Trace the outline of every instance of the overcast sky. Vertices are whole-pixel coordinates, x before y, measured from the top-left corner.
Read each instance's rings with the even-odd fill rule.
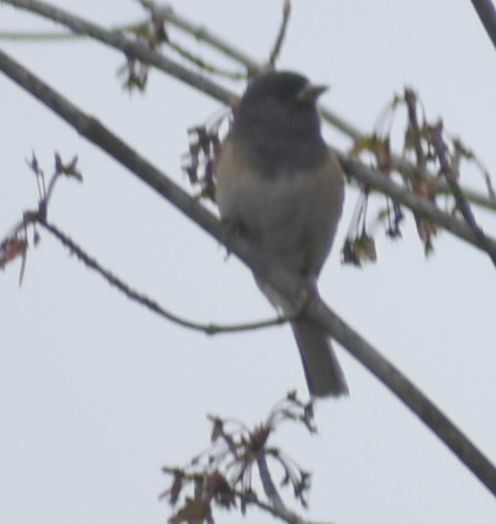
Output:
[[[237,417],[252,425],[262,419],[273,403],[293,388],[307,395],[299,357],[288,327],[231,336],[207,337],[167,323],[126,299],[43,232],[41,244],[29,254],[23,287],[18,286],[19,263],[13,264],[0,274],[0,521],[11,524],[138,524],[164,523],[171,510],[156,497],[169,485],[159,470],[163,464],[181,465],[209,444],[208,413]],[[67,160],[77,153],[85,183],[60,182],[50,210],[50,218],[108,267],[177,313],[199,321],[234,322],[268,317],[273,314],[246,269],[174,208],[0,74],[0,232],[2,236],[36,200],[36,184],[24,161],[34,151],[48,173],[56,150]],[[302,71],[314,80],[333,85],[322,101],[361,129],[370,130],[384,105],[407,84],[417,89],[431,118],[443,117],[448,128],[476,151],[489,168],[496,174],[495,120],[496,54],[468,0],[312,0],[294,0],[294,11],[279,67]],[[390,242],[380,230],[377,235],[379,262],[361,269],[341,265],[339,252],[358,193],[350,189],[338,237],[319,284],[324,298],[433,399],[491,459],[496,461],[494,305],[496,278],[488,257],[443,232],[435,241],[435,253],[426,260],[409,213],[402,241]],[[337,349],[351,388],[350,399],[320,402],[317,411],[318,437],[311,437],[300,428],[281,431],[277,440],[302,466],[315,472],[308,517],[345,524],[382,523],[495,523],[494,497],[398,400],[341,348]],[[221,105],[162,73],[152,72],[146,95],[123,93],[115,74],[124,57],[99,43],[79,41],[69,43],[0,45],[86,111],[94,115],[186,188],[188,184],[180,169],[181,155],[187,148],[187,127],[207,120]],[[217,32],[260,61],[267,58],[280,20],[281,1],[181,0],[172,3],[183,14]],[[141,19],[142,13],[134,1],[60,0],[56,3],[107,27]],[[40,30],[55,26],[1,4],[0,30]],[[204,58],[213,57],[204,46],[170,31]],[[496,220],[486,214],[477,215],[489,233],[496,234]],[[482,187],[474,168],[463,171],[467,185]],[[325,137],[343,148],[350,144],[331,128]],[[242,522],[241,516],[218,514],[218,522]],[[254,522],[272,521],[254,511],[247,517]]]

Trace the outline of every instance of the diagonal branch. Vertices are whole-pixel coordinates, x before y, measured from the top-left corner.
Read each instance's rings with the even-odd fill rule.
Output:
[[[493,44],[496,48],[496,10],[491,0],[471,0],[474,8],[479,16],[480,20]]]
[[[245,66],[250,74],[254,74],[260,70],[260,65],[243,51],[224,41],[220,36],[213,33],[203,26],[195,24],[190,21],[185,17],[179,14],[169,5],[160,5],[150,0],[138,0],[144,7],[165,21],[177,27],[186,33],[194,37],[196,40],[207,43],[230,58]]]
[[[36,76],[0,50],[0,70],[20,86],[29,92],[88,139],[130,170],[134,175],[154,189],[184,214],[214,238],[222,243],[264,281],[274,288],[292,304],[297,304],[301,292],[300,283],[286,273],[284,269],[272,265],[241,236],[226,235],[220,221],[164,174],[94,118],[89,116]],[[492,493],[496,495],[496,468],[484,454],[409,380],[371,345],[341,319],[319,299],[315,298],[308,306],[308,315],[317,322],[349,352],[382,382],[432,430],[438,437],[473,473]]]
[[[59,8],[37,0],[0,0],[4,3],[33,12],[69,28],[76,33],[87,35],[121,51],[128,56],[138,59],[144,63],[151,65],[163,71],[193,87],[200,90],[218,100],[227,103],[236,95],[216,84],[205,77],[191,71],[180,64],[140,43],[134,41],[119,31],[110,31]]]

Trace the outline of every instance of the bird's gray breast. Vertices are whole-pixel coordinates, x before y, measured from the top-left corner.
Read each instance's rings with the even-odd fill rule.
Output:
[[[329,153],[319,167],[307,169],[285,165],[274,168],[269,176],[253,166],[258,163],[228,141],[224,145],[216,170],[217,182],[217,202],[222,217],[235,224],[239,224],[253,242],[268,255],[294,273],[305,276],[318,274],[330,249],[341,211],[343,196],[343,178],[339,162]]]

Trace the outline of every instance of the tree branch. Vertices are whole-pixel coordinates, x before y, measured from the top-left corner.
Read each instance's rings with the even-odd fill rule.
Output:
[[[347,174],[371,189],[387,195],[399,203],[407,207],[423,218],[436,223],[459,238],[462,239],[492,256],[496,256],[496,240],[489,236],[485,236],[485,243],[481,241],[471,228],[466,223],[439,209],[436,205],[395,183],[392,179],[356,160],[349,158],[339,151],[334,150]]]
[[[4,3],[33,12],[69,28],[76,33],[87,35],[121,51],[130,56],[159,69],[224,103],[228,103],[236,96],[228,90],[216,84],[205,77],[191,71],[180,64],[138,42],[134,41],[119,31],[109,31],[64,10],[37,0],[0,0]]]
[[[160,194],[184,214],[218,241],[222,243],[264,281],[288,299],[289,304],[298,304],[301,291],[301,285],[283,269],[270,264],[262,255],[241,236],[226,235],[220,221],[159,170],[94,118],[89,116],[25,68],[0,50],[0,70],[24,89],[29,92],[92,142],[110,155]],[[496,495],[496,469],[485,455],[412,383],[371,345],[341,319],[319,299],[314,298],[308,307],[308,314],[316,321],[349,352],[381,381],[432,430],[492,493]]]
[[[99,274],[111,285],[115,287],[127,296],[129,299],[138,303],[165,319],[186,328],[201,332],[210,335],[258,330],[283,324],[289,320],[284,317],[278,317],[268,320],[249,323],[245,323],[226,325],[211,323],[207,324],[190,321],[171,312],[163,308],[158,302],[144,294],[134,289],[109,270],[104,268],[96,259],[88,254],[85,250],[53,224],[46,221],[43,217],[39,217],[36,221],[83,262],[86,266]]]
[[[491,0],[472,0],[472,4],[478,15],[480,20],[493,44],[496,48],[496,10]]]
[[[254,74],[260,70],[260,65],[241,50],[224,41],[220,36],[216,35],[203,26],[198,25],[193,23],[186,18],[179,14],[170,5],[161,5],[149,0],[138,0],[144,7],[165,21],[179,28],[199,41],[207,43],[228,57],[245,66],[250,74]]]

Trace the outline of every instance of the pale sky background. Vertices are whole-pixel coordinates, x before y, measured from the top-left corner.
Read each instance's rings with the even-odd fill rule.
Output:
[[[44,232],[41,245],[29,255],[23,287],[18,287],[19,262],[0,274],[0,522],[12,524],[154,524],[165,522],[171,510],[156,498],[169,484],[160,471],[162,464],[181,465],[207,445],[210,429],[206,413],[235,416],[253,425],[292,387],[307,396],[299,355],[287,327],[233,336],[209,337],[169,324],[128,300],[87,269]],[[226,263],[223,249],[156,194],[0,74],[0,230],[3,235],[36,200],[36,182],[24,162],[33,149],[48,173],[55,149],[66,159],[78,154],[85,184],[59,183],[49,217],[107,266],[176,312],[197,320],[224,322],[264,318],[273,314],[245,268],[232,258]],[[297,70],[333,86],[322,101],[362,129],[370,129],[384,104],[407,84],[417,88],[432,119],[442,115],[448,128],[469,144],[496,175],[495,118],[496,54],[468,0],[294,0],[294,11],[279,67]],[[494,306],[496,275],[487,256],[444,233],[438,237],[435,254],[426,260],[409,215],[403,241],[393,243],[378,233],[379,264],[359,270],[340,264],[339,251],[357,195],[350,190],[335,249],[321,277],[320,290],[331,305],[425,391],[492,460],[496,460]],[[300,428],[283,430],[275,441],[314,474],[308,518],[347,524],[495,523],[496,509],[493,496],[395,397],[343,350],[338,351],[351,388],[351,399],[319,403],[316,420],[321,434],[313,438]],[[99,43],[81,41],[62,44],[0,44],[7,51],[108,126],[187,188],[179,159],[187,147],[186,128],[203,121],[221,107],[215,101],[158,72],[152,72],[146,95],[123,93],[115,74],[124,57]],[[181,0],[172,3],[182,13],[216,31],[259,60],[266,59],[280,20],[281,1]],[[133,1],[60,0],[54,2],[105,26],[140,20],[141,10]],[[37,17],[0,5],[0,30],[52,28]],[[217,513],[217,522],[272,522],[254,510],[244,520],[238,515]],[[478,214],[487,231],[496,234],[496,219]],[[349,145],[335,130],[325,134],[336,145]],[[201,44],[190,42],[192,50],[207,58],[212,55]],[[475,172],[468,168],[465,180],[480,188]]]

